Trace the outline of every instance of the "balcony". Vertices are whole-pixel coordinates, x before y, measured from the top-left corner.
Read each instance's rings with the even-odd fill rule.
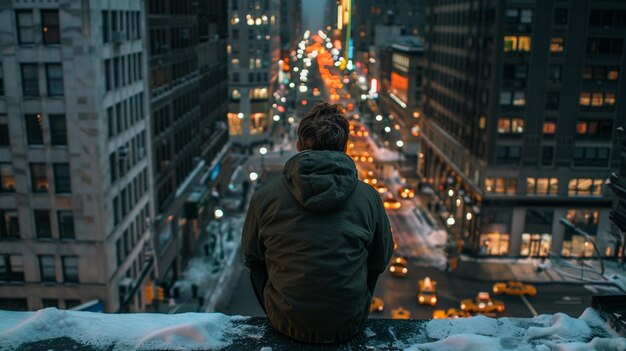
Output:
[[[203,350],[303,350],[350,350],[455,349],[476,350],[533,349],[537,345],[544,345],[552,349],[567,349],[626,350],[626,326],[623,315],[626,309],[622,296],[593,298],[592,306],[576,319],[561,313],[542,315],[532,318],[504,318],[496,319],[483,316],[456,319],[410,320],[368,319],[365,330],[349,341],[338,344],[317,345],[300,343],[286,337],[274,330],[266,318],[233,316],[213,313],[157,314],[107,314],[58,310],[53,308],[32,312],[18,312],[0,311],[0,337],[4,348],[26,350],[124,350],[131,349],[154,350],[186,349]]]

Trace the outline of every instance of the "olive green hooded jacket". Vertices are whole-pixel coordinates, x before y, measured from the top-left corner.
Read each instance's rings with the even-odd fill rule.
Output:
[[[393,251],[393,243],[389,221],[379,195],[374,188],[358,180],[356,167],[352,159],[343,152],[322,150],[308,150],[297,154],[286,163],[282,177],[269,182],[253,194],[243,229],[243,248],[246,265],[250,268],[253,283],[259,290],[264,308],[271,323],[277,330],[299,341],[318,343],[333,343],[348,340],[361,330],[368,315],[371,298],[378,275],[384,271]]]

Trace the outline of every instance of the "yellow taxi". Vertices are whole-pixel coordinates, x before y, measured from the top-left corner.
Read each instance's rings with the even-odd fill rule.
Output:
[[[392,260],[392,262],[389,270],[394,276],[401,277],[405,277],[408,272],[408,264],[407,260],[401,257],[397,257]]]
[[[435,306],[438,300],[436,294],[436,281],[432,280],[428,277],[423,278],[418,281],[418,303],[424,305],[428,305]]]
[[[505,310],[505,306],[503,302],[496,300],[492,300],[488,292],[479,292],[476,298],[472,299],[463,299],[460,304],[461,310],[469,312],[485,313],[496,312],[502,312]]]
[[[406,187],[402,186],[404,187],[400,187],[398,191],[400,197],[404,199],[410,199],[414,198],[415,194],[414,190],[409,187]]]
[[[401,202],[392,196],[389,196],[384,199],[383,204],[385,209],[389,209],[396,210],[402,207]]]
[[[370,312],[379,312],[383,311],[384,307],[384,303],[382,299],[377,297],[373,297],[371,303],[370,308]]]
[[[394,319],[410,319],[411,315],[411,312],[406,309],[405,309],[402,307],[398,307],[398,308],[391,310],[391,318]]]
[[[367,137],[369,136],[369,132],[367,130],[364,126],[361,126],[356,132],[356,136],[359,137]]]
[[[495,283],[493,286],[493,294],[517,295],[521,295],[536,296],[537,292],[536,288],[532,285],[523,283],[518,281],[510,281],[506,283]]]
[[[470,315],[467,311],[458,310],[454,308],[449,308],[447,311],[444,309],[437,310],[433,311],[432,318],[435,319],[444,319],[449,318],[453,319],[470,317]]]

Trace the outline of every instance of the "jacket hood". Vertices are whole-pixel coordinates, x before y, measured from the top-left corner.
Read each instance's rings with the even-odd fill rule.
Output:
[[[358,182],[358,174],[353,160],[343,152],[324,150],[307,150],[297,154],[287,161],[283,171],[283,179],[290,193],[304,208],[314,211],[325,211],[333,209],[346,200],[355,188]]]

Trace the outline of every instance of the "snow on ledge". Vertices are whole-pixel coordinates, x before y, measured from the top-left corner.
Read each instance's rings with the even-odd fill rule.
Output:
[[[267,326],[267,319],[225,315],[217,313],[189,313],[173,315],[155,314],[107,314],[58,310],[53,307],[35,312],[18,312],[0,311],[0,350],[13,350],[29,344],[66,337],[75,341],[79,345],[99,350],[180,350],[184,349],[205,350],[232,349],[241,350],[244,344],[246,350],[298,349],[302,350],[315,349],[313,345],[299,344],[284,337]],[[422,321],[418,320],[404,321],[373,319],[369,320],[365,331],[347,344],[338,344],[336,349],[389,349],[392,344],[394,349],[415,350],[535,350],[539,351],[556,350],[582,351],[586,350],[626,351],[626,339],[618,336],[612,331],[593,309],[587,309],[578,319],[560,313],[549,315],[542,315],[532,318],[502,318],[496,319],[480,316],[469,318]]]

